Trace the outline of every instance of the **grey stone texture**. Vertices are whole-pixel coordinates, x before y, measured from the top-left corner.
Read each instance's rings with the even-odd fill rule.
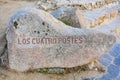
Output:
[[[10,24],[7,33],[8,55],[9,54],[8,59],[9,57],[9,67],[12,69],[19,71],[25,71],[37,69],[41,68],[58,67],[63,68],[67,68],[79,66],[86,64],[97,58],[101,57],[102,55],[107,53],[112,47],[116,41],[116,39],[114,35],[101,32],[97,30],[93,30],[81,29],[73,28],[70,26],[65,25],[65,24],[58,20],[48,13],[44,11],[32,8],[28,9],[28,8],[18,11],[11,19]]]

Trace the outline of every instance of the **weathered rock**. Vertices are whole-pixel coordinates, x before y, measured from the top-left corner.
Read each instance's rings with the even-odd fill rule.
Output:
[[[62,21],[68,25],[70,25],[77,28],[82,28],[80,27],[84,25],[82,24],[86,22],[82,20],[84,20],[81,14],[81,11],[79,9],[75,8],[62,7],[50,13],[54,16],[54,17]]]
[[[4,48],[7,43],[6,38],[5,32],[4,32],[0,30],[0,54],[1,56],[3,52],[4,54]]]
[[[108,4],[107,1],[103,0],[43,0],[45,1],[41,0],[37,2],[37,8],[49,11],[51,11],[64,6],[71,7],[71,8],[74,7],[79,8],[81,10],[91,10],[102,7],[103,5]]]
[[[5,63],[9,61],[6,59],[8,59],[7,56],[7,45],[6,36],[5,29],[2,29],[1,27],[0,34],[0,66],[6,65],[8,63]]]
[[[40,9],[47,11],[50,11],[55,9],[59,7],[56,5],[56,0],[41,0],[37,2],[37,8]]]
[[[96,58],[98,58],[109,51],[113,45],[115,43],[116,39],[112,34],[108,34],[106,33],[93,30],[78,29],[68,26],[56,19],[51,15],[41,10],[33,9],[23,9],[14,15],[11,20],[10,23],[7,34],[8,47],[9,57],[9,65],[11,69],[14,69],[20,71],[25,71],[33,69],[44,68],[54,67],[69,68],[79,66],[86,64],[90,62]]]
[[[7,28],[9,24],[10,19],[13,14],[21,8],[26,7],[33,7],[34,6],[34,2],[30,2],[22,1],[23,2],[18,1],[4,0],[0,0],[0,65],[1,65],[5,64],[3,62],[5,61],[4,58],[6,55],[5,53],[7,52],[6,49],[7,49],[6,45],[7,47],[6,34]],[[12,3],[16,2],[15,3],[15,4]]]

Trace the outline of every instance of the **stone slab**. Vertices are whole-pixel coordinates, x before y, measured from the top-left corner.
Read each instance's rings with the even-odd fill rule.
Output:
[[[98,31],[93,30],[81,29],[73,28],[69,26],[66,25],[60,21],[56,19],[51,15],[48,13],[44,11],[32,8],[32,9],[27,8],[19,11],[11,18],[10,24],[7,33],[8,52],[9,56],[9,67],[12,69],[19,71],[25,71],[32,70],[40,68],[59,67],[63,68],[67,68],[79,66],[86,64],[97,58],[101,57],[102,55],[107,53],[112,47],[115,43],[116,39],[114,35]]]

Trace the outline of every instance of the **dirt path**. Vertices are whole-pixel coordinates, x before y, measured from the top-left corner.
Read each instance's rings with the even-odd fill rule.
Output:
[[[5,0],[7,1],[3,0],[0,0],[0,29],[3,28],[1,29],[5,28],[4,29],[9,26],[8,25],[8,24],[11,16],[20,9],[22,8],[29,7],[34,7],[35,6],[35,2],[21,1],[15,1]]]

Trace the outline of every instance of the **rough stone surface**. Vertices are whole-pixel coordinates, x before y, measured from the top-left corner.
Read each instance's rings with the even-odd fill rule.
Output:
[[[6,0],[0,0],[0,65],[5,64],[3,62],[5,61],[4,58],[6,55],[5,53],[8,51],[6,51],[7,47],[6,34],[7,28],[9,24],[10,19],[13,14],[21,8],[28,7],[33,7],[35,3],[36,2],[32,2],[20,1],[22,2],[18,1]]]
[[[34,69],[49,67],[65,67],[69,68],[71,67],[80,66],[88,63],[93,60],[93,59],[98,58],[109,51],[113,45],[115,43],[116,39],[112,34],[109,34],[102,32],[91,30],[85,30],[73,28],[69,26],[68,26],[54,18],[52,15],[41,10],[33,9],[25,9],[21,10],[13,16],[10,22],[9,28],[7,32],[8,49],[9,57],[9,65],[11,69],[14,69],[20,71],[25,71],[29,70]],[[43,41],[43,37],[45,39],[50,38],[51,41],[45,43],[45,41]],[[54,42],[55,39],[59,41]],[[67,40],[65,43],[64,40],[67,39]],[[40,39],[40,43],[39,41]]]
[[[7,44],[5,31],[6,30],[2,29],[0,31],[0,66],[2,66],[8,64],[8,60],[7,51]]]
[[[82,27],[85,22],[82,20],[84,20],[81,14],[81,11],[79,9],[75,8],[62,7],[60,8],[59,8],[56,10],[50,13],[54,16],[54,17],[62,21],[67,24],[67,22],[69,26],[70,25],[77,28],[81,28],[81,25]]]
[[[95,5],[97,6],[95,7],[90,6],[90,4],[94,4],[93,5],[98,2],[104,3],[104,0],[41,0],[37,2],[37,8],[42,9],[48,11],[52,11],[56,9],[64,6],[71,7],[75,7],[80,9],[81,10],[91,10],[91,8],[94,9],[95,8],[99,8],[100,6],[99,5]],[[104,5],[101,4],[102,7]]]
[[[4,51],[4,48],[7,43],[6,40],[6,36],[5,32],[1,31],[4,29],[0,30],[0,54],[1,56]]]

